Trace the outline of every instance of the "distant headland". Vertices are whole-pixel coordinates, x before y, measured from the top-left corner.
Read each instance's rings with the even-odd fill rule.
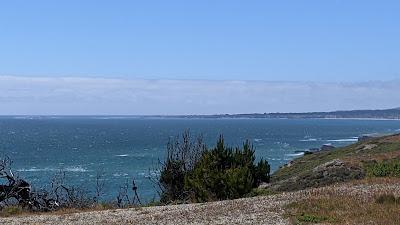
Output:
[[[292,113],[282,113],[278,112],[274,113],[260,113],[238,114],[226,114],[204,115],[185,115],[167,116],[165,117],[180,118],[260,118],[283,119],[393,119],[397,120],[400,119],[400,107],[398,108],[389,109],[367,110],[353,110],[343,111],[321,112],[314,112]]]

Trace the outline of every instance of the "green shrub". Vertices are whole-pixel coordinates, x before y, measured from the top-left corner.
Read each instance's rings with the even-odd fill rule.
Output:
[[[255,169],[255,176],[257,184],[259,184],[263,182],[269,183],[270,179],[270,174],[269,176],[270,170],[270,166],[266,160],[261,159],[258,163]]]
[[[243,149],[226,147],[222,135],[215,148],[204,152],[198,163],[197,162],[193,170],[189,172],[185,178],[185,189],[189,194],[190,201],[201,202],[215,200],[232,199],[242,197],[251,192],[253,188],[257,186],[262,182],[269,182],[270,167],[266,160],[262,160],[256,165],[254,165],[255,157],[254,150],[249,141],[244,142]]]
[[[308,214],[303,214],[301,215],[296,219],[300,222],[314,223],[318,223],[322,222],[330,220],[329,219],[329,218],[324,216],[320,216]]]
[[[167,161],[164,167],[159,179],[160,185],[164,188],[161,197],[160,201],[163,202],[169,202],[167,201],[182,199],[183,197],[183,193],[182,191],[184,187],[185,172],[182,165],[183,163],[182,161],[176,160],[172,161],[171,159],[171,161]]]
[[[246,194],[245,197],[250,197],[261,196],[265,196],[277,194],[278,192],[272,190],[268,188],[253,188],[250,193]]]
[[[166,203],[173,201],[182,201],[202,202],[216,200],[231,199],[243,197],[249,193],[262,182],[269,182],[270,176],[270,166],[266,160],[260,160],[255,166],[255,151],[249,141],[246,141],[241,149],[237,148],[226,147],[222,136],[221,135],[215,148],[208,150],[202,144],[189,144],[190,140],[176,141],[174,148],[168,147],[168,156],[165,163],[164,162],[159,181],[162,188],[161,202]],[[189,146],[203,146],[201,149],[187,147]],[[175,149],[185,149],[185,145],[187,150],[183,151]]]
[[[394,159],[396,160],[391,160],[379,162],[375,162],[371,163],[366,166],[367,170],[367,174],[370,176],[379,177],[400,177],[400,159]]]

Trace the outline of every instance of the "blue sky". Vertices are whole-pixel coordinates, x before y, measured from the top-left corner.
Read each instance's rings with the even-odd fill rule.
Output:
[[[365,102],[364,87],[373,91],[371,97],[387,94],[400,95],[400,86],[386,90],[380,88],[399,84],[400,76],[400,1],[337,0],[325,1],[237,1],[233,0],[205,1],[107,1],[93,0],[43,1],[14,1],[0,2],[0,86],[0,114],[89,114],[99,112],[110,114],[236,113],[259,111],[305,111],[362,108],[397,107],[397,99],[375,99],[376,102]],[[117,95],[105,92],[105,88],[119,82],[130,84]],[[263,98],[275,99],[278,103],[265,102],[260,106],[251,105],[239,106],[247,100],[259,99],[259,94]],[[220,103],[199,89],[210,90],[214,97],[218,95],[218,90],[228,88]],[[248,95],[225,94],[235,91],[228,89],[233,87],[249,90],[253,87],[260,91],[247,91]],[[126,96],[134,96],[144,107],[140,111]],[[309,100],[316,94],[327,97],[326,104],[321,104],[322,99]],[[171,83],[182,92],[167,91]],[[339,99],[334,100],[335,90],[346,91],[339,95]],[[327,85],[332,93],[324,95],[323,87]],[[172,108],[154,107],[161,102]],[[100,106],[113,104],[112,111]],[[239,82],[242,86],[233,86],[228,82]],[[298,96],[308,97],[303,102],[299,102]],[[179,106],[180,101],[186,101],[189,105]],[[263,87],[255,86],[252,80],[259,82]],[[241,96],[248,96],[241,102],[236,100]],[[83,79],[86,86],[75,84]],[[72,112],[70,102],[77,104]],[[227,103],[224,107],[216,107],[217,104]],[[178,95],[184,95],[185,99],[181,99]],[[296,102],[303,106],[292,105]],[[62,110],[53,110],[56,106]],[[36,96],[33,101],[29,96]]]
[[[0,75],[48,76],[75,76],[114,77],[152,79],[180,79],[259,80],[342,81],[387,80],[400,78],[400,1],[392,1],[345,0],[317,1],[205,1],[122,1],[73,1],[17,1],[1,1],[0,6]]]

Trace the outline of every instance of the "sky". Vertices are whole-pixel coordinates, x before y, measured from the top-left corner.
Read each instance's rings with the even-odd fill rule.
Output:
[[[0,114],[64,114],[203,114],[226,113],[323,111],[333,110],[400,107],[400,83],[400,2],[387,0],[378,1],[360,0],[249,1],[222,0],[182,1],[124,1],[78,0],[58,1],[43,0],[29,1],[0,1]]]

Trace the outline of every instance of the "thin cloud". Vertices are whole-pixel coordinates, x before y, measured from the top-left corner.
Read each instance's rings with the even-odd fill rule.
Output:
[[[351,83],[288,82],[246,81],[171,80],[140,80],[68,77],[63,78],[0,76],[0,114],[15,115],[27,114],[32,115],[60,114],[64,115],[111,114],[155,115],[164,114],[204,114],[227,113],[326,111],[332,110],[390,108],[399,106],[400,98],[400,81],[386,81]]]

